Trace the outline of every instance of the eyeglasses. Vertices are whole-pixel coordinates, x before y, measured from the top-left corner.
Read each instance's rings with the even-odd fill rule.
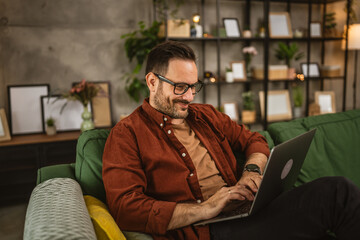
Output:
[[[173,86],[174,86],[174,94],[178,95],[182,95],[186,93],[190,87],[191,90],[193,95],[194,95],[199,92],[202,88],[203,86],[203,82],[199,80],[195,83],[194,84],[180,83],[175,83],[168,79],[156,73],[153,74],[159,78],[159,80],[160,80],[170,84]]]

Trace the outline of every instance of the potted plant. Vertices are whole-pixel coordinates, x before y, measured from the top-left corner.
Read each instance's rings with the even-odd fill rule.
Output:
[[[57,134],[56,133],[55,119],[51,117],[49,117],[48,119],[47,117],[46,124],[46,134],[50,136],[53,135]]]
[[[302,87],[298,86],[294,86],[292,90],[292,94],[294,105],[294,117],[297,118],[301,117],[302,113],[303,97],[303,91]]]
[[[293,43],[288,45],[282,42],[278,42],[278,48],[275,50],[276,56],[279,60],[285,60],[286,64],[288,67],[288,78],[291,79],[295,79],[296,74],[295,72],[295,68],[292,68],[292,60],[296,60],[295,61],[299,60],[304,57],[304,53],[303,52],[299,52],[299,48],[297,44]]]
[[[242,94],[243,106],[241,117],[242,115],[242,123],[246,124],[250,124],[255,122],[256,118],[255,104],[254,101],[254,94],[250,91],[246,92],[243,92]]]

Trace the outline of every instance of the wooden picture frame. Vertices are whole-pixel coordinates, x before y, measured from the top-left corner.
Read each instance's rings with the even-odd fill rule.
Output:
[[[313,63],[306,64],[308,63],[302,63],[300,64],[302,73],[303,73],[304,77],[307,77],[308,75],[308,68],[309,70],[309,77],[320,77],[320,69],[318,63],[313,62]]]
[[[50,96],[41,96],[42,122],[42,128],[44,133],[46,129],[46,120],[50,117],[54,118],[57,132],[76,131],[80,130],[83,120],[81,115],[84,110],[84,106],[78,101],[72,101],[62,98],[61,99],[61,95],[54,95]],[[91,103],[90,106],[88,105],[89,110],[91,111]],[[62,107],[63,109],[61,113]]]
[[[290,95],[288,90],[270,90],[272,91],[268,91],[267,100],[267,121],[271,122],[273,121],[277,121],[290,120],[293,118],[292,114],[290,98]],[[265,115],[265,96],[264,91],[260,91],[259,94],[260,105],[261,113],[262,118],[264,119]]]
[[[269,15],[269,33],[271,38],[292,38],[293,36],[290,18],[288,12],[270,12]]]
[[[41,102],[41,96],[48,95],[50,88],[49,84],[35,84],[31,85],[8,85],[8,93],[9,113],[10,131],[11,135],[23,135],[28,134],[43,133],[42,123]]]
[[[336,111],[335,100],[335,92],[333,91],[315,91],[315,103],[319,105],[320,107],[320,114],[333,113],[337,112]]]
[[[11,140],[11,137],[9,128],[7,120],[6,115],[4,108],[0,108],[0,142],[3,141],[7,141]]]
[[[225,29],[227,38],[228,37],[241,37],[241,34],[239,22],[237,18],[223,18],[223,22]]]
[[[230,63],[231,68],[233,75],[233,80],[236,81],[246,81],[247,78],[246,73],[245,61],[234,61]]]
[[[238,122],[239,120],[238,104],[235,102],[224,102],[222,105],[224,112],[227,115],[234,121]]]
[[[322,32],[321,23],[319,22],[314,22],[310,23],[310,36],[315,38],[322,37]]]
[[[112,127],[112,113],[111,108],[112,110],[111,97],[111,86],[109,81],[98,81],[94,82],[91,83],[93,83],[98,86],[99,86],[101,90],[98,93],[91,101],[91,107],[93,118],[94,124],[96,128],[107,128]]]

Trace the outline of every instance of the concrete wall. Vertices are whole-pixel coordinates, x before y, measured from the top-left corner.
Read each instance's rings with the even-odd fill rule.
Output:
[[[117,121],[121,115],[131,113],[140,103],[135,103],[130,99],[124,89],[125,82],[121,80],[123,74],[132,69],[125,56],[121,35],[136,29],[138,21],[142,20],[149,24],[153,19],[152,0],[33,0],[0,0],[0,18],[4,17],[8,19],[7,27],[0,26],[0,108],[8,108],[6,85],[18,84],[49,83],[52,91],[58,92],[68,90],[72,82],[76,82],[82,79],[93,80],[111,80],[112,87],[113,121]],[[223,74],[230,61],[244,59],[241,53],[242,43],[225,42],[222,46],[221,66]],[[343,65],[344,52],[340,50],[340,46],[338,42],[326,44],[327,53],[326,64],[336,64]],[[225,1],[221,9],[221,17],[238,17],[241,23],[243,18],[242,5],[234,1]],[[292,20],[293,28],[306,27],[307,7],[299,4],[292,9]],[[215,0],[208,0],[204,18],[207,22],[204,30],[210,32],[215,26]],[[204,70],[216,71],[216,54],[215,43],[206,43],[206,65]],[[242,85],[225,86],[222,91],[224,101],[240,101],[239,96],[243,89]],[[335,11],[340,33],[345,22],[344,2],[329,5],[329,11]],[[349,54],[349,74],[347,94],[347,109],[352,109],[353,52]],[[337,110],[341,112],[342,100],[342,81],[326,81],[325,90],[335,90],[338,97]],[[199,1],[187,1],[177,16],[188,18],[194,13],[199,11]],[[252,9],[252,23],[251,28],[254,32],[257,27],[257,19],[262,17],[262,4],[256,3]],[[217,93],[215,87],[208,87],[206,102],[217,105]],[[263,63],[262,43],[254,43],[260,54],[253,59],[253,63]],[[311,56],[314,61],[320,61],[318,48],[315,43]],[[272,4],[271,11],[285,11],[284,4]],[[314,7],[313,20],[320,20],[320,8]],[[200,43],[189,43],[195,48],[199,58],[203,57],[200,51]],[[270,50],[270,59],[274,64],[278,63]],[[283,86],[274,84],[271,88],[278,88]],[[196,101],[201,103],[201,96],[197,96]],[[305,51],[305,45],[300,43],[300,47]],[[359,16],[359,5],[355,8]],[[316,83],[311,87],[317,89]],[[357,104],[360,106],[360,97]]]

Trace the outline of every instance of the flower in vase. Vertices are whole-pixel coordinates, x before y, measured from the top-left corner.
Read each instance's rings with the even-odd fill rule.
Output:
[[[249,75],[250,70],[251,69],[249,69],[252,57],[253,56],[258,54],[258,53],[255,47],[251,46],[246,46],[248,47],[244,47],[242,51],[245,56],[246,67],[246,71]]]
[[[84,78],[82,81],[71,88],[69,92],[63,95],[63,97],[69,100],[76,100],[81,102],[84,107],[87,107],[88,103],[92,100],[91,99],[97,95],[100,89],[99,87],[92,83],[88,83]]]

